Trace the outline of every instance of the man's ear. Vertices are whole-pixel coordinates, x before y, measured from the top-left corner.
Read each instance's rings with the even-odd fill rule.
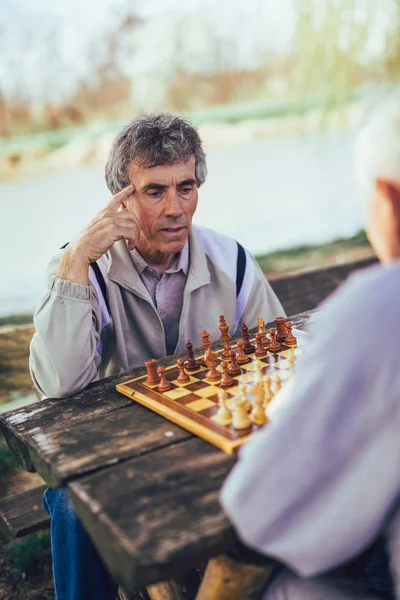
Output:
[[[376,182],[376,188],[379,194],[384,197],[386,201],[390,203],[393,213],[397,218],[400,222],[400,182],[390,180],[377,178]]]

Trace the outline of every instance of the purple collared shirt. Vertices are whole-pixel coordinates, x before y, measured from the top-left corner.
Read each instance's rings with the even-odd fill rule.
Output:
[[[134,264],[151,298],[163,324],[165,335],[167,355],[173,354],[178,343],[180,318],[183,305],[183,295],[189,268],[189,245],[187,241],[182,251],[175,256],[173,261],[168,269],[162,275],[154,268],[149,266],[136,249],[130,253]]]

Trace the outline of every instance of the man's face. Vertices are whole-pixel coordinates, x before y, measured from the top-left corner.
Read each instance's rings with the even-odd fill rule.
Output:
[[[134,212],[138,220],[141,231],[137,244],[137,248],[142,254],[171,253],[176,253],[182,250],[186,242],[191,228],[192,218],[197,207],[198,191],[195,179],[195,159],[193,155],[187,162],[183,162],[172,165],[156,166],[148,168],[138,166],[132,162],[128,165],[127,171],[130,181],[136,188],[135,193],[127,200],[126,205],[127,210]]]

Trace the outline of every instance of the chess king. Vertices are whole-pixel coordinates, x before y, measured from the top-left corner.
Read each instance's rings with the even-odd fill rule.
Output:
[[[42,394],[53,397],[64,397],[83,389],[92,381],[141,365],[147,360],[185,351],[187,339],[199,346],[201,330],[208,330],[212,339],[219,337],[218,323],[219,315],[225,315],[233,333],[239,332],[243,322],[254,328],[260,315],[267,322],[284,313],[282,306],[250,253],[233,239],[212,230],[192,225],[192,219],[198,203],[198,192],[207,175],[206,158],[198,132],[185,120],[168,113],[157,113],[138,118],[121,131],[112,146],[106,166],[106,180],[112,198],[79,235],[53,257],[48,268],[48,291],[39,304],[34,319],[36,331],[31,344],[30,367],[34,384]],[[43,502],[51,517],[51,532],[56,596],[60,599],[110,600],[116,597],[117,587],[104,570],[64,491],[48,489]],[[83,562],[86,566],[86,573],[79,567]]]

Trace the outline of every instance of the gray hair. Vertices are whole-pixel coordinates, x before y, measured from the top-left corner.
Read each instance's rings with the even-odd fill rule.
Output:
[[[364,190],[369,194],[373,191],[375,183],[378,178],[400,181],[400,92],[390,95],[373,110],[362,129],[357,139],[355,149],[355,166],[357,177]]]
[[[167,112],[157,112],[148,115],[144,115],[136,119],[126,126],[119,134],[112,145],[105,168],[105,176],[107,185],[112,194],[116,194],[130,183],[127,173],[127,166],[133,160],[137,165],[147,167],[163,165],[171,165],[181,162],[187,162],[193,155],[195,159],[195,175],[197,186],[200,187],[205,181],[207,173],[206,158],[198,131],[187,120]]]

